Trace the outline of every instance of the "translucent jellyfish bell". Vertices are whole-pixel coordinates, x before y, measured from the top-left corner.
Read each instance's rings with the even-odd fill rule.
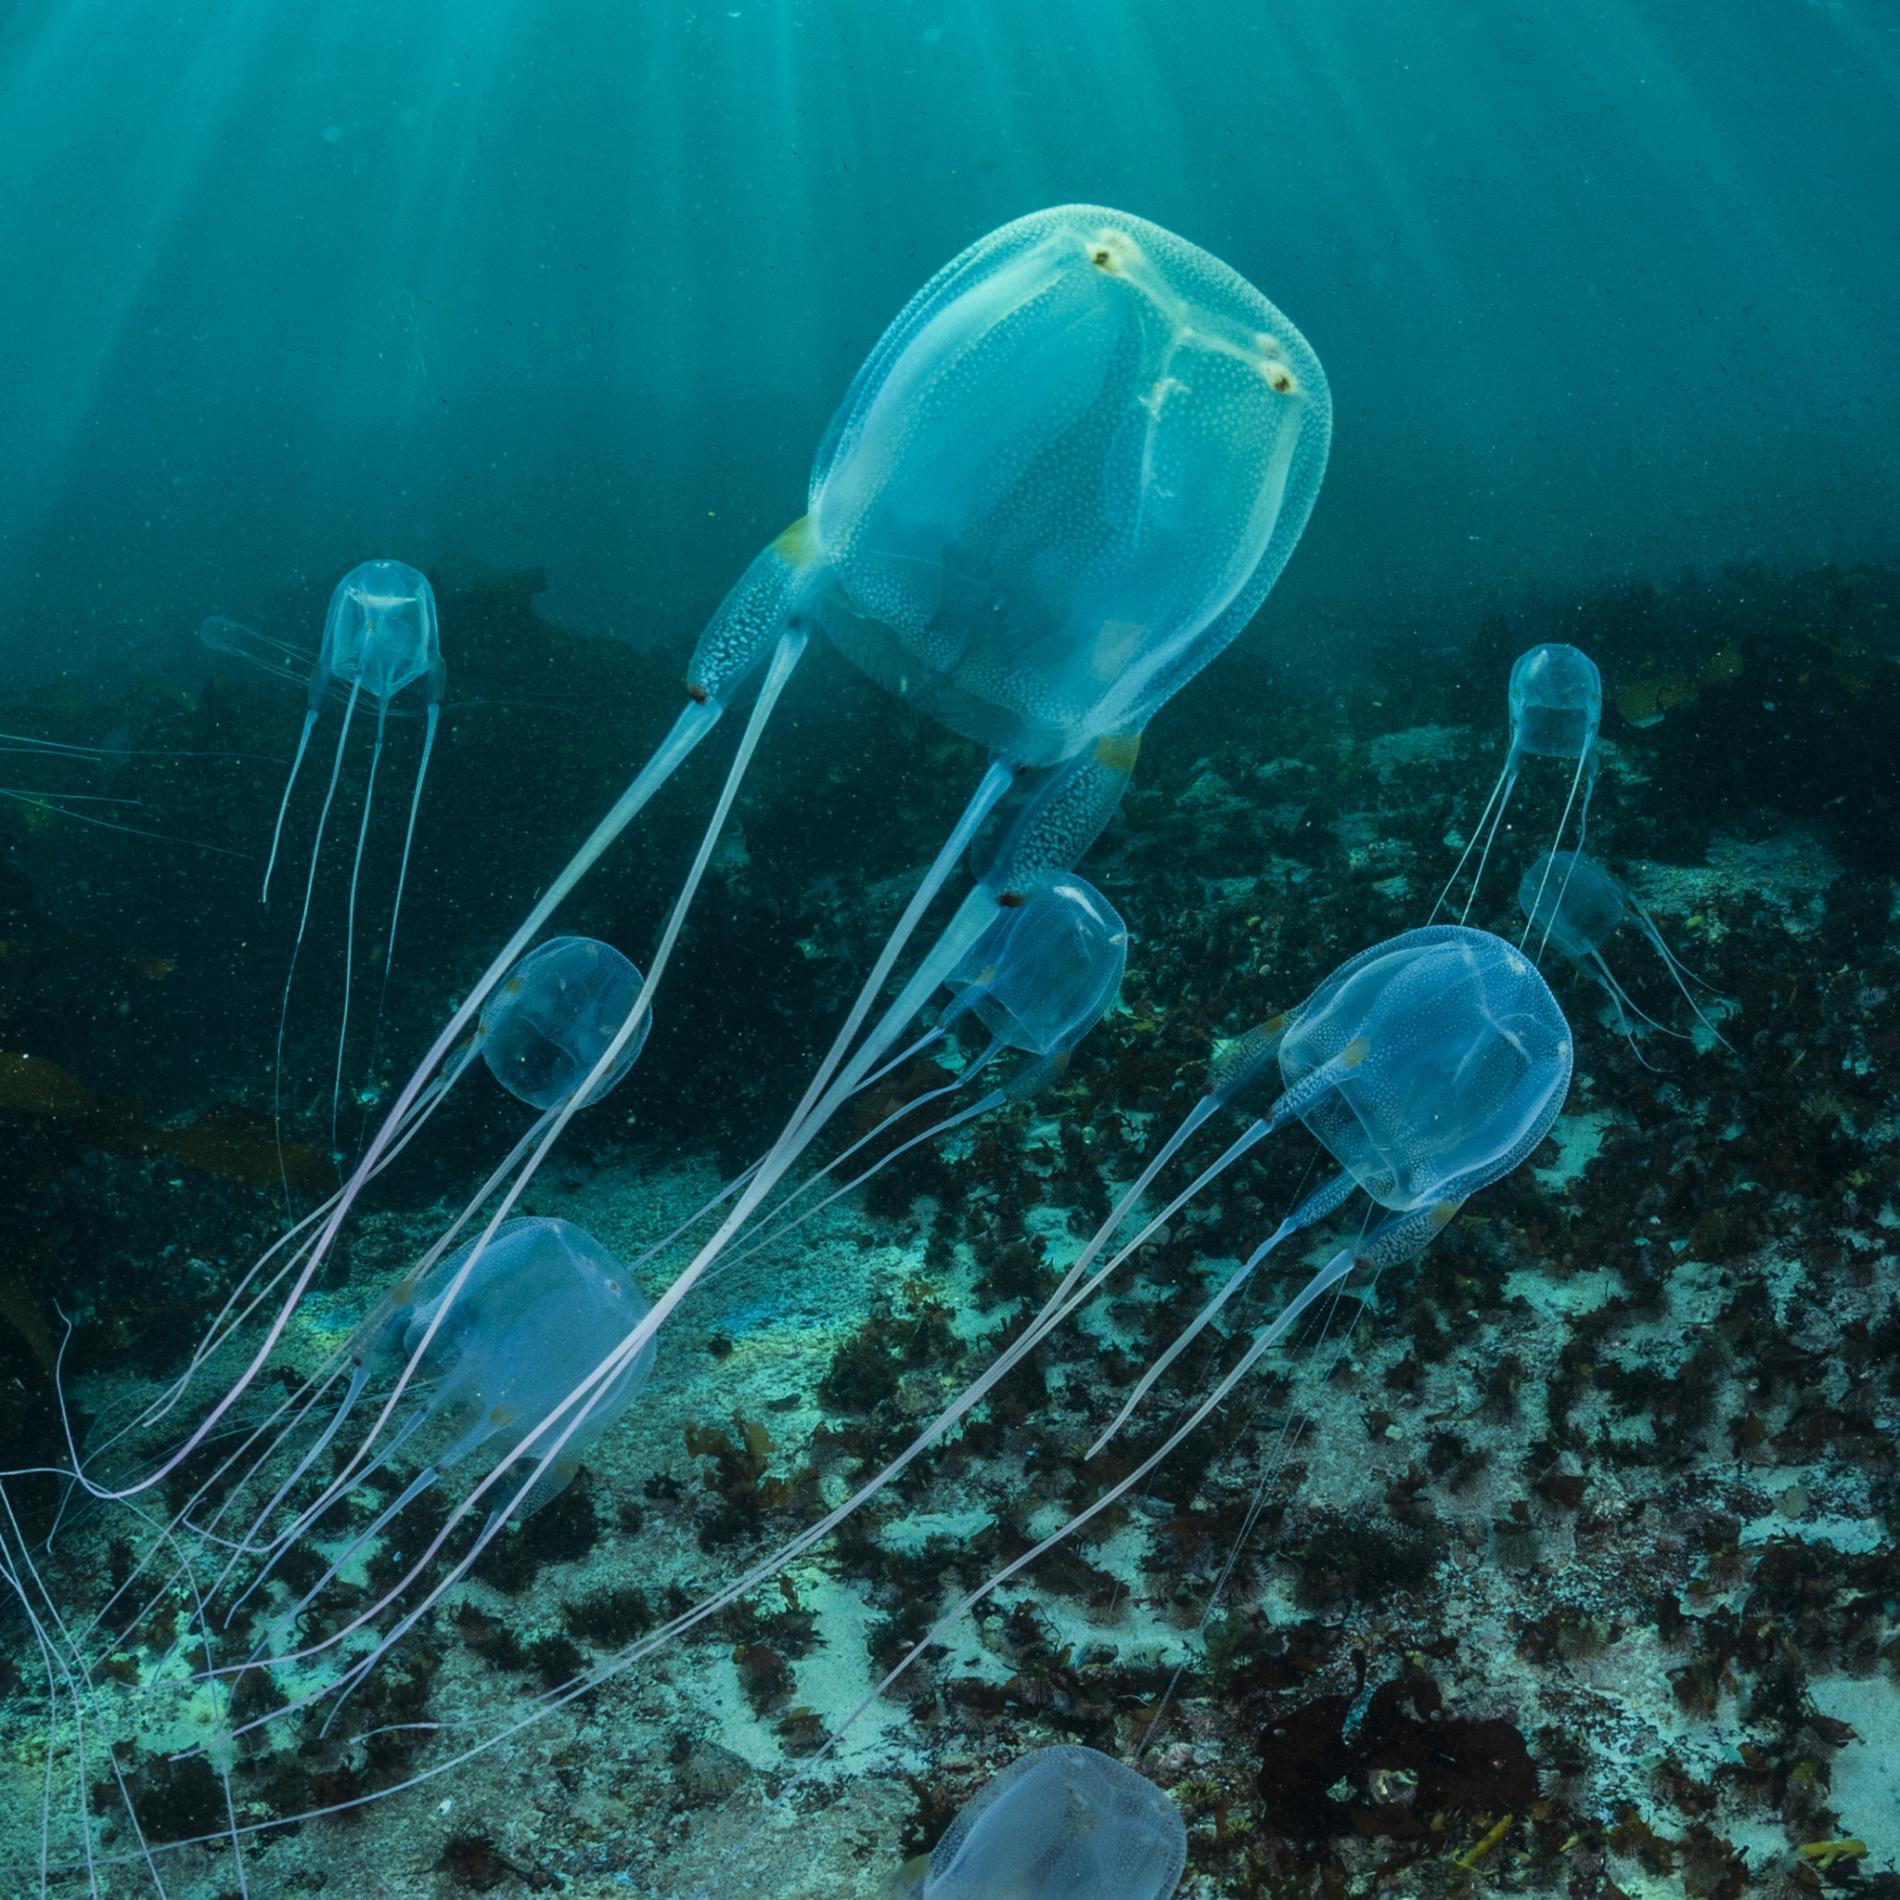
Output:
[[[1519,753],[1576,760],[1594,751],[1601,718],[1603,699],[1600,673],[1594,662],[1578,648],[1565,644],[1544,644],[1528,650],[1512,665],[1508,693],[1513,749]]]
[[[1126,966],[1129,933],[1124,921],[1097,889],[1079,877],[1066,875],[1037,886],[1020,906],[1002,910],[946,982],[956,999],[945,1019],[972,1012],[1002,1044],[1047,1058],[1065,1054],[1103,1017],[1119,992]]]
[[[1584,794],[1578,833],[1579,847],[1587,835],[1589,806],[1598,770],[1598,738],[1602,709],[1602,683],[1596,663],[1576,647],[1555,642],[1528,649],[1512,666],[1507,693],[1509,743],[1504,764],[1455,869],[1431,914],[1434,919],[1443,907],[1481,836],[1484,844],[1460,920],[1468,919],[1493,845],[1518,780],[1523,759],[1535,756],[1575,761],[1571,783],[1552,843],[1553,852],[1560,842],[1580,786]]]
[[[1542,929],[1542,939],[1588,970],[1609,994],[1619,1028],[1638,1060],[1650,1066],[1637,1047],[1631,1015],[1668,1035],[1682,1034],[1656,1021],[1633,1001],[1602,955],[1604,945],[1626,921],[1632,920],[1657,954],[1700,1023],[1723,1047],[1732,1047],[1696,1001],[1685,978],[1719,994],[1674,954],[1648,911],[1621,880],[1579,852],[1547,853],[1525,872],[1517,894],[1529,929]]]
[[[827,634],[862,670],[966,737],[1024,764],[1055,764],[1105,733],[1138,732],[1156,707],[1238,633],[1276,579],[1311,512],[1330,441],[1330,398],[1321,365],[1299,332],[1265,297],[1217,258],[1154,224],[1100,207],[1068,205],[1004,225],[952,262],[913,299],[866,361],[817,455],[810,492],[808,558],[825,571],[812,608]]]
[[[1301,1008],[1280,1044],[1278,1065],[1287,1100],[1298,1101],[1318,1079],[1331,1079],[1295,1112],[1363,1191],[1382,1206],[1402,1213],[1431,1203],[1458,1202],[1515,1167],[1546,1133],[1567,1091],[1572,1056],[1569,1027],[1544,981],[1521,952],[1487,933],[1444,927],[1407,933],[1346,963]]]
[[[995,1776],[965,1805],[931,1854],[919,1891],[920,1900],[1142,1900],[1167,1900],[1179,1884],[1187,1859],[1187,1833],[1182,1813],[1146,1776],[1098,1751],[1081,1745],[1058,1745],[1029,1751]]]
[[[1236,1141],[1097,1275],[1095,1285],[1155,1230],[1259,1141],[1297,1118],[1330,1153],[1341,1171],[1315,1188],[1243,1262],[1204,1310],[1142,1378],[1095,1450],[1114,1437],[1156,1381],[1273,1251],[1289,1237],[1338,1209],[1359,1189],[1387,1213],[1311,1278],[1249,1353],[1264,1350],[1316,1298],[1361,1263],[1388,1265],[1413,1256],[1441,1231],[1469,1196],[1515,1169],[1548,1133],[1566,1097],[1574,1063],[1571,1030],[1542,976],[1524,953],[1499,937],[1460,926],[1427,926],[1370,948],[1337,969],[1302,1006],[1246,1039],[1216,1066],[1216,1081],[1181,1133],[1196,1127],[1214,1103],[1240,1100],[1277,1079],[1280,1092]],[[1133,1205],[1130,1191],[1064,1281],[1068,1287]],[[1137,1183],[1137,1192],[1182,1138],[1177,1135]]]
[[[484,1243],[477,1239],[399,1284],[358,1331],[348,1350],[349,1377],[338,1406],[235,1547],[266,1559],[233,1602],[234,1613],[355,1489],[407,1449],[421,1467],[391,1501],[276,1623],[288,1631],[349,1561],[452,1469],[479,1452],[498,1463],[545,1431],[563,1400],[598,1361],[601,1340],[649,1311],[649,1303],[619,1261],[592,1235],[563,1219],[524,1218],[507,1221]],[[539,1509],[570,1483],[586,1448],[618,1418],[646,1382],[654,1360],[651,1348],[614,1374],[582,1426],[510,1514],[519,1517]],[[388,1383],[391,1427],[373,1456],[360,1451],[334,1475],[312,1481],[321,1454],[371,1386]],[[315,1492],[286,1527],[263,1539],[268,1520],[307,1482]],[[275,1446],[282,1456],[294,1452],[302,1413]]]
[[[318,669],[341,681],[360,685],[384,701],[407,685],[430,674],[441,661],[436,602],[430,582],[418,570],[399,560],[381,559],[362,563],[345,575],[335,590],[327,613]]]
[[[478,1047],[491,1072],[503,1087],[528,1105],[547,1111],[567,1101],[582,1085],[630,1012],[644,982],[640,971],[617,949],[594,938],[569,936],[552,939],[526,956],[486,1003],[479,1018]],[[597,1102],[622,1080],[641,1052],[653,1025],[650,1013],[643,1015],[633,1035],[616,1051],[610,1068],[581,1099],[582,1107]]]

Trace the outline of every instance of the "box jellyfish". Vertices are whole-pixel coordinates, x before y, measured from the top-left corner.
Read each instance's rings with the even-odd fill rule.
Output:
[[[1551,848],[1559,846],[1580,786],[1584,792],[1578,834],[1579,849],[1587,834],[1588,810],[1598,771],[1597,741],[1602,709],[1602,683],[1595,663],[1578,648],[1564,644],[1542,644],[1523,653],[1513,665],[1507,690],[1508,744],[1505,761],[1470,838],[1432,912],[1432,919],[1445,907],[1473,848],[1484,842],[1459,922],[1468,921],[1488,858],[1526,758],[1539,756],[1574,762],[1569,789]]]
[[[555,1405],[598,1357],[598,1341],[641,1316],[648,1304],[622,1265],[591,1235],[562,1219],[526,1218],[507,1222],[479,1254],[473,1241],[420,1275],[402,1280],[358,1331],[349,1348],[350,1375],[337,1409],[253,1523],[240,1551],[268,1550],[267,1559],[233,1605],[233,1612],[270,1576],[282,1555],[307,1542],[334,1505],[408,1449],[421,1466],[283,1615],[273,1621],[290,1631],[353,1556],[388,1529],[447,1472],[474,1455],[502,1458],[537,1441]],[[333,1478],[264,1546],[252,1541],[334,1437],[373,1380],[394,1378],[397,1421],[374,1461]],[[585,1448],[617,1419],[648,1379],[652,1349],[620,1370],[585,1424],[510,1514],[527,1516],[570,1483]]]
[[[1670,1036],[1683,1034],[1656,1021],[1633,1001],[1604,958],[1602,948],[1624,923],[1632,920],[1670,974],[1698,1021],[1723,1047],[1733,1048],[1697,1003],[1685,977],[1719,997],[1719,993],[1673,953],[1647,909],[1618,878],[1579,852],[1546,853],[1524,873],[1517,895],[1529,929],[1542,928],[1540,943],[1549,942],[1593,976],[1608,993],[1619,1029],[1638,1060],[1651,1067],[1638,1049],[1630,1015]]]
[[[989,1112],[1007,1100],[1025,1100],[1066,1064],[1071,1053],[1114,1003],[1125,973],[1129,932],[1117,911],[1097,889],[1077,874],[1048,878],[1029,893],[1021,906],[1002,910],[945,983],[951,995],[934,1028],[885,1066],[887,1071],[947,1036],[959,1022],[972,1019],[988,1031],[987,1046],[953,1079],[904,1103],[778,1204],[760,1230],[720,1261],[721,1273],[781,1239],[911,1150]],[[892,1147],[870,1166],[795,1218],[787,1218],[793,1205],[849,1161],[930,1103],[967,1089],[999,1053],[1012,1050],[1026,1058],[1005,1082]],[[754,1172],[750,1171],[700,1213],[722,1202]],[[695,1223],[698,1215],[667,1237],[668,1243]]]
[[[1180,1810],[1146,1776],[1093,1748],[1071,1743],[1030,1750],[990,1779],[962,1809],[928,1858],[915,1900],[996,1900],[1003,1894],[1025,1900],[1080,1900],[1081,1895],[1117,1900],[1167,1900],[1177,1889],[1187,1861],[1187,1829]]]
[[[366,689],[377,704],[377,728],[353,858],[347,908],[343,997],[333,1082],[331,1130],[335,1142],[352,990],[357,889],[391,700],[409,684],[424,682],[428,720],[413,788],[384,961],[385,978],[392,963],[402,899],[421,796],[436,735],[446,672],[441,653],[434,592],[424,575],[399,560],[376,560],[360,564],[343,577],[332,594],[317,662],[310,677],[307,708],[273,832],[262,884],[261,899],[267,903],[289,802],[326,695],[334,682],[349,687],[333,764],[318,819],[278,1025],[273,1112],[281,1133],[282,1056],[290,996],[307,925],[324,832],[335,796],[351,722],[360,694]]]

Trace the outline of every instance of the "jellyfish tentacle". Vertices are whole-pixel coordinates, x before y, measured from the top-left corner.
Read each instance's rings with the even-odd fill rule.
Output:
[[[366,784],[346,904],[345,950],[343,996],[335,1059],[331,1124],[332,1148],[337,1145],[339,1106],[353,983],[355,921],[360,871],[373,805],[374,790],[385,741],[387,700],[379,701],[376,732]]]
[[[438,661],[431,678],[422,751],[412,792],[398,877],[391,913],[384,968],[385,983],[392,965],[400,915],[421,799],[439,726],[442,694],[445,689],[446,667]]]
[[[1506,758],[1461,854],[1426,921],[1428,926],[1435,921],[1440,911],[1445,908],[1458,879],[1502,792],[1508,798],[1506,782],[1512,775],[1515,763],[1515,748],[1507,749]]]
[[[1508,776],[1502,796],[1485,837],[1477,868],[1473,875],[1472,885],[1459,919],[1461,926],[1467,922],[1482,883],[1482,876],[1517,783],[1517,773],[1515,769],[1516,752],[1514,747],[1506,768]]]
[[[319,715],[322,695],[313,688],[313,703],[307,708],[276,818],[259,901],[267,905],[270,886],[291,794],[302,767],[310,739]]]
[[[1203,1331],[1209,1326],[1265,1259],[1290,1236],[1339,1208],[1358,1185],[1350,1174],[1342,1171],[1315,1190],[1240,1264],[1217,1293],[1145,1373],[1106,1430],[1102,1432],[1084,1456],[1091,1460],[1116,1438],[1158,1380]]]
[[[1587,959],[1610,998],[1619,1028],[1631,1051],[1645,1068],[1657,1073],[1663,1072],[1641,1052],[1628,1016],[1633,1014],[1649,1026],[1666,1035],[1679,1034],[1657,1022],[1639,1007],[1616,979],[1599,952],[1592,950],[1587,953]]]
[[[273,1126],[281,1180],[287,1209],[290,1203],[288,1168],[283,1146],[281,1106],[283,1055],[290,998],[309,915],[323,839],[338,784],[347,738],[361,690],[361,678],[354,681],[344,713],[331,773],[319,816],[308,867],[303,901],[280,1006],[273,1071]]]
[[[1631,906],[1640,928],[1660,957],[1695,1016],[1716,1040],[1733,1053],[1734,1047],[1700,1006],[1684,980],[1685,975],[1693,979],[1720,1002],[1731,1000],[1679,959],[1664,939],[1646,908],[1632,898]]]
[[[790,1220],[779,1220],[794,1199],[821,1182],[862,1147],[893,1124],[928,1103],[963,1087],[969,1078],[969,1073],[911,1100],[778,1205],[772,1220],[741,1248],[721,1258],[711,1277],[718,1277],[769,1244],[780,1241],[924,1142],[947,1134],[1000,1105],[1007,1097],[1007,1091],[999,1087],[912,1135],[808,1209]]]
[[[1258,1362],[1311,1306],[1362,1265],[1413,1253],[1456,1214],[1458,1202],[1441,1202],[1414,1210],[1376,1229],[1366,1248],[1344,1247],[1317,1271],[1252,1343],[1233,1369],[1156,1450],[1097,1499],[967,1595],[942,1617],[844,1718],[826,1749],[887,1692],[911,1665],[976,1606],[1143,1483],[1218,1408]]]
[[[1563,809],[1560,816],[1552,851],[1545,854],[1542,878],[1519,940],[1518,949],[1522,950],[1534,925],[1555,859],[1557,846],[1561,845],[1562,836],[1591,752],[1587,749],[1579,754]],[[1572,853],[1569,868],[1573,872],[1576,862],[1576,853]],[[1547,921],[1546,937],[1550,929]],[[1552,920],[1557,909],[1553,907]]]

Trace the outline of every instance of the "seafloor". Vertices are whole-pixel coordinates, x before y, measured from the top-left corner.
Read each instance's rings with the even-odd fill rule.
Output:
[[[810,1523],[978,1374],[1195,1095],[1213,1044],[1292,1002],[1356,949],[1424,921],[1499,767],[1508,660],[1538,638],[1574,639],[1600,660],[1611,699],[1590,837],[1732,1007],[1713,1039],[1623,1041],[1585,971],[1551,963],[1580,1051],[1568,1110],[1530,1164],[1474,1201],[1419,1262],[1353,1294],[1142,1488],[946,1637],[794,1784],[793,1773],[942,1609],[1131,1468],[1340,1236],[1290,1251],[1171,1372],[1128,1439],[1089,1463],[1081,1453],[1143,1368],[1301,1191],[1316,1151],[1297,1128],[1247,1158],[873,1509],[742,1605],[442,1779],[351,1813],[253,1835],[242,1868],[250,1893],[876,1896],[1005,1762],[1056,1739],[1134,1756],[1188,1817],[1188,1894],[1900,1895],[1900,1231],[1897,575],[1831,571],[1785,579],[1745,571],[1372,643],[1346,624],[1258,630],[1158,718],[1123,812],[1084,866],[1135,932],[1124,998],[1053,1088],[889,1167],[870,1188],[691,1298],[664,1334],[653,1380],[562,1499],[507,1537],[364,1692],[331,1738],[286,1721],[243,1748],[231,1784],[242,1821],[351,1800],[429,1768],[463,1731],[585,1670]],[[0,806],[0,1141],[8,1158],[0,1271],[0,1434],[10,1466],[59,1459],[50,1369],[65,1314],[76,1428],[94,1432],[179,1367],[226,1283],[276,1231],[270,1052],[293,918],[256,906],[257,864],[127,838],[16,803]],[[767,1141],[981,762],[822,659],[794,687],[719,854],[635,1077],[571,1138],[529,1199],[633,1256]],[[437,576],[456,693],[430,787],[378,1058],[356,1057],[353,1087],[387,1086],[673,711],[671,669],[544,622],[529,577]],[[255,854],[274,808],[301,696],[181,643],[143,682],[71,686],[4,708],[10,731],[258,760],[121,758],[105,771],[153,828]],[[224,1827],[223,1796],[190,1741],[197,1637],[189,1611],[160,1611],[102,1657],[87,1698],[98,1891],[154,1892],[99,1751],[109,1744],[153,1843]],[[335,1343],[521,1128],[519,1105],[472,1089],[387,1184],[288,1342],[292,1366]],[[305,1205],[323,1189],[345,850],[331,841],[286,1044],[292,1178]],[[718,768],[697,761],[577,898],[568,919],[643,958],[694,841]],[[0,1893],[37,1893],[49,1707],[24,1622],[0,1607]],[[73,1618],[135,1559],[122,1519],[73,1505],[37,1566]],[[1517,874],[1549,837],[1565,786],[1556,769],[1521,790],[1471,921],[1511,927]],[[168,1895],[237,1893],[229,1847],[159,1854]],[[51,1859],[76,1854],[70,1709],[52,1731]],[[1627,931],[1616,971],[1665,1023],[1691,1020],[1658,961]],[[436,1511],[370,1550],[343,1594],[384,1581]],[[366,926],[384,917],[396,847],[377,832],[365,864]],[[53,1529],[55,1488],[9,1486],[29,1538]],[[851,1135],[942,1074],[925,1065],[873,1098]],[[1210,1589],[1258,1505],[1216,1617],[1196,1636]]]

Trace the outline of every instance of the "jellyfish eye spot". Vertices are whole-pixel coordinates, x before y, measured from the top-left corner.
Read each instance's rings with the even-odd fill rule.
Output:
[[[1284,394],[1291,393],[1295,387],[1294,379],[1284,367],[1278,364],[1269,366],[1266,377],[1270,387],[1278,393]]]
[[[488,1416],[490,1424],[498,1427],[505,1426],[512,1421],[515,1415],[514,1407],[504,1404],[497,1404],[491,1410]]]
[[[707,689],[701,684],[688,681],[685,687],[687,695],[695,704],[703,706],[709,702],[710,695]]]
[[[1000,908],[1012,909],[1021,907],[1026,901],[1024,893],[1015,891],[1005,891],[998,896],[997,903]]]

